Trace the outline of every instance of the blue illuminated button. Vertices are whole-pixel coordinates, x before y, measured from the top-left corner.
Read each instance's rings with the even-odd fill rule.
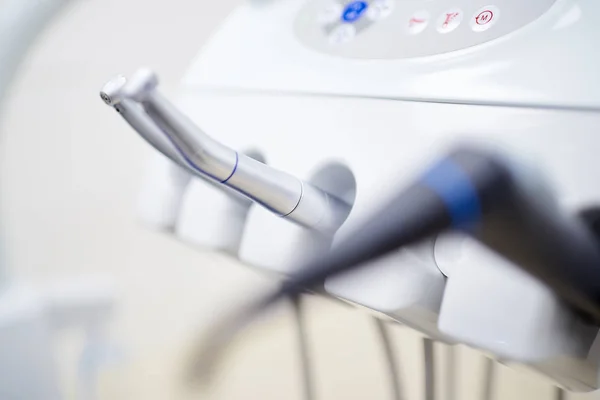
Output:
[[[368,7],[368,3],[365,1],[355,1],[348,4],[345,8],[342,14],[342,21],[351,23],[357,20],[363,16]]]

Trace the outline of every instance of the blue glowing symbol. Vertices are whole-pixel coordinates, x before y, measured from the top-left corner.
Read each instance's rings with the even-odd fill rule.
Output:
[[[365,1],[355,1],[348,4],[345,8],[342,14],[341,18],[343,22],[347,22],[351,23],[359,19],[364,13],[368,7],[368,3]]]

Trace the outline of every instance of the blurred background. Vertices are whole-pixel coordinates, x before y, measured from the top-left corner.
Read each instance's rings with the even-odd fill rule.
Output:
[[[187,67],[214,30],[240,0],[198,1],[176,0],[74,0],[43,33],[20,68],[4,102],[1,121],[0,192],[3,262],[10,277],[42,286],[57,279],[91,275],[114,282],[119,300],[110,324],[110,336],[121,356],[101,370],[99,390],[101,399],[298,399],[302,399],[299,359],[290,308],[286,305],[247,333],[229,352],[213,387],[191,389],[182,384],[184,367],[198,332],[234,302],[275,284],[269,277],[239,264],[232,257],[190,246],[138,222],[134,213],[147,159],[154,152],[100,101],[98,91],[107,78],[120,73],[129,74],[142,65],[160,71],[163,90],[173,96]],[[391,399],[382,349],[373,322],[366,312],[328,300],[311,296],[306,299],[308,331],[317,399]],[[400,378],[407,400],[423,398],[422,338],[410,329],[394,324],[391,328],[395,354],[400,363]],[[497,399],[554,398],[554,388],[540,377],[498,365],[493,397]],[[61,389],[67,398],[77,398],[78,360],[84,338],[79,329],[62,331],[55,337]],[[485,356],[466,347],[458,347],[457,399],[481,399]],[[447,372],[444,367],[445,346],[436,344],[439,399],[444,399]],[[593,399],[598,395],[567,395],[573,399]]]

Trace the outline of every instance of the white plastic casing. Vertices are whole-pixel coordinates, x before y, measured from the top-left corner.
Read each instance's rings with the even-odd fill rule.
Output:
[[[303,0],[281,0],[262,6],[254,6],[250,3],[238,8],[213,37],[193,64],[183,83],[189,87],[211,87],[245,89],[264,91],[331,94],[396,99],[418,99],[440,102],[479,104],[536,105],[551,107],[576,107],[598,109],[600,102],[598,92],[589,89],[600,66],[600,59],[587,47],[593,45],[593,41],[587,40],[597,36],[597,16],[600,11],[600,4],[593,0],[558,0],[551,9],[538,19],[520,29],[490,42],[455,52],[426,57],[401,60],[382,60],[341,58],[320,53],[302,45],[295,35],[293,27],[295,19],[307,2]],[[504,13],[502,19],[511,18]]]
[[[585,357],[591,346],[597,330],[584,325],[580,319],[544,285],[514,265],[492,252],[470,237],[464,236],[462,242],[457,244],[459,256],[452,261],[439,322],[440,330],[451,337],[459,338],[462,342],[491,351],[501,358],[535,363],[566,354],[571,354]]]
[[[299,261],[307,254],[323,252],[328,250],[331,240],[281,218],[274,218],[271,212],[259,206],[253,206],[250,211],[239,255],[240,260],[253,266],[285,275],[292,275],[298,271]],[[265,232],[271,232],[265,236]]]
[[[281,218],[275,218],[271,212],[260,206],[253,206],[250,211],[239,256],[243,262],[284,275],[291,275],[298,271],[299,261],[303,260],[306,254],[317,254],[329,250],[333,240],[333,236],[325,236],[315,231],[306,229]],[[352,173],[344,163],[334,159],[327,163],[320,163],[310,170],[305,172],[301,175],[305,181],[338,198],[350,205],[354,203],[356,195],[356,182]],[[265,237],[264,232],[276,232]]]
[[[438,326],[444,334],[459,341],[491,352],[502,360],[530,363],[568,388],[585,391],[596,389],[598,384],[597,367],[598,355],[591,353],[592,343],[598,332],[597,328],[586,324],[584,320],[577,316],[544,285],[504,259],[493,253],[471,238],[463,235],[454,234],[440,237],[436,245],[436,258],[443,261],[444,270],[449,276]],[[452,246],[452,255],[445,252]]]
[[[176,236],[184,241],[194,245],[205,247],[230,253],[234,255],[238,254],[248,210],[248,203],[238,201],[228,193],[218,189],[197,178],[193,178],[186,189],[179,212],[175,232]]]
[[[378,259],[355,272],[348,273],[334,279],[328,279],[325,284],[325,288],[328,292],[357,304],[385,314],[402,323],[417,329],[431,337],[446,342],[452,342],[450,337],[441,332],[437,326],[437,321],[445,286],[445,279],[435,265],[431,243],[427,241],[414,248],[395,252]]]
[[[146,225],[159,230],[172,230],[176,224],[182,204],[182,200],[191,177],[190,173],[177,165],[160,153],[156,152],[148,161],[146,172],[140,193],[138,203],[138,218]]]
[[[587,206],[600,204],[600,169],[598,165],[600,98],[596,76],[600,66],[592,38],[597,37],[600,3],[594,0],[558,0],[546,14],[522,28],[490,42],[451,53],[405,60],[352,59],[323,54],[305,46],[295,37],[294,21],[305,3],[301,0],[282,0],[264,4],[246,3],[233,13],[196,59],[184,80],[178,104],[203,129],[236,149],[256,148],[276,167],[308,180],[320,166],[333,161],[345,165],[356,179],[356,201],[342,232],[347,232],[415,176],[432,160],[460,141],[482,142],[530,159],[547,175],[562,205],[573,212]],[[544,287],[486,250],[451,268],[441,303],[444,277],[436,269],[436,263],[450,265],[441,254],[434,260],[415,260],[396,255],[374,262],[375,268],[326,282],[330,293],[386,313],[436,336],[435,330],[419,325],[418,321],[435,321],[439,310],[439,326],[448,341],[465,342],[517,362],[525,363],[573,390],[588,390],[597,387],[595,366],[585,360],[586,330],[563,328],[583,323]],[[241,246],[242,261],[286,272],[310,247],[299,246],[307,232],[255,207],[250,213]],[[435,289],[427,295],[401,288],[426,286],[427,281]],[[480,326],[483,312],[494,328]]]

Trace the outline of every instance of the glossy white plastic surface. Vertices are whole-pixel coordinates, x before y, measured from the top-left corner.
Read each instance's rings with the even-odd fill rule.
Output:
[[[441,311],[438,326],[443,333],[459,341],[491,352],[501,359],[518,361],[543,365],[546,372],[554,374],[558,371],[573,380],[562,382],[571,390],[590,390],[597,386],[597,376],[587,374],[579,376],[569,369],[564,369],[565,362],[577,359],[582,361],[586,359],[598,330],[573,313],[549,288],[472,239],[465,237],[457,250],[459,254],[448,264],[452,264]],[[557,366],[547,360],[558,360]]]
[[[239,256],[241,261],[259,268],[285,275],[292,275],[298,271],[299,263],[305,256],[329,250],[331,240],[281,218],[274,217],[270,211],[258,206],[253,206],[249,213],[247,223],[244,230]]]
[[[370,263],[358,270],[326,281],[325,288],[328,292],[357,304],[385,314],[400,322],[418,330],[433,338],[447,342],[452,342],[451,338],[440,331],[436,325],[445,287],[445,279],[436,266],[433,260],[432,247],[430,241],[420,245],[421,249],[410,249],[398,251],[383,257]],[[430,249],[430,255],[423,257],[426,249]]]
[[[175,235],[184,241],[194,245],[222,251],[235,255],[238,253],[249,207],[248,203],[238,201],[229,194],[196,178],[192,178],[184,194],[177,218],[175,229]]]
[[[580,107],[600,109],[600,93],[589,89],[600,66],[600,58],[590,49],[597,34],[597,17],[600,13],[600,3],[594,0],[559,0],[546,14],[525,27],[491,42],[447,54],[406,60],[357,60],[326,55],[314,51],[298,42],[292,28],[294,19],[303,5],[304,0],[285,0],[258,7],[249,3],[235,11],[204,49],[200,57],[195,60],[184,82],[185,86],[194,86],[249,89],[263,91],[329,94],[404,99],[420,99],[425,101],[481,104],[536,105],[548,107]],[[567,74],[573,79],[564,79]]]
[[[157,152],[148,160],[145,177],[139,196],[137,214],[142,223],[153,228],[161,230],[171,230],[175,227],[181,208],[184,195],[191,178],[191,174],[183,169],[161,154]]]

